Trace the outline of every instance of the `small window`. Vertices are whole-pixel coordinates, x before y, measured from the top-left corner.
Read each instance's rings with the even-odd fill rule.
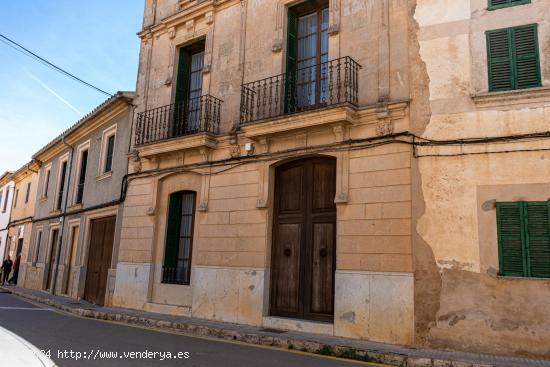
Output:
[[[76,204],[81,204],[83,199],[84,188],[86,176],[88,156],[88,150],[84,150],[81,154],[80,159],[80,169],[78,179],[77,189],[76,196],[75,200]]]
[[[488,9],[490,10],[494,10],[503,8],[508,7],[519,5],[527,4],[531,3],[531,0],[489,0]]]
[[[537,24],[490,31],[486,32],[488,56],[488,65],[489,87],[489,91],[500,91],[513,90],[537,87],[541,87],[541,81]]]
[[[195,204],[196,192],[184,191],[171,194],[169,200],[169,208],[167,228],[166,242],[164,263],[162,275],[162,283],[190,285],[191,262],[193,235]]]
[[[31,182],[28,182],[27,185],[25,200],[25,203],[28,203],[30,195],[31,186]]]
[[[18,199],[19,189],[16,189],[14,199],[13,208],[16,208],[17,207],[17,203]]]
[[[59,187],[56,204],[56,208],[57,210],[61,210],[61,208],[63,200],[63,196],[65,188],[65,183],[67,167],[67,161],[63,161],[61,165],[61,169],[59,177],[60,181],[59,182]]]
[[[115,135],[112,135],[108,137],[106,148],[104,173],[113,171],[112,170],[113,157],[114,151]]]
[[[497,203],[497,220],[500,275],[508,276],[550,278],[550,201],[546,202],[507,202]]]
[[[7,207],[9,199],[9,188],[6,188],[5,193],[5,195],[3,209],[2,211],[5,212],[7,211]]]
[[[49,182],[50,180],[51,168],[46,169],[45,178],[42,195],[43,198],[47,198],[48,194]]]

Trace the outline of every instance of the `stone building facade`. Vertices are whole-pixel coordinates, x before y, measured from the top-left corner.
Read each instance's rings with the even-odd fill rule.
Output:
[[[415,309],[412,223],[413,148],[407,141],[411,127],[412,86],[417,77],[412,8],[407,1],[182,1],[146,1],[137,87],[135,131],[122,224],[115,290],[112,305],[200,318],[403,344],[415,343]]]
[[[24,283],[26,267],[25,260],[28,256],[32,227],[32,223],[36,198],[39,164],[32,160],[13,173],[11,178],[14,183],[14,194],[8,235],[10,240],[9,246],[6,250],[6,255],[9,255],[13,261],[20,255],[20,262],[18,274],[18,284],[20,285]]]
[[[548,357],[550,280],[550,131],[550,0],[260,0],[146,0],[136,94],[118,93],[36,154],[32,163],[40,166],[31,238],[23,276],[25,286],[89,300],[96,303],[211,320],[401,344],[495,353]],[[2,176],[0,185],[9,185],[11,174]],[[108,155],[112,164],[105,170]]]
[[[119,213],[128,161],[127,157],[131,133],[133,110],[132,99],[134,93],[118,92],[32,156],[41,165],[38,176],[37,196],[34,213],[30,250],[26,259],[25,286],[75,298],[82,298],[97,304],[109,302],[114,284],[118,251],[118,241],[120,230]]]

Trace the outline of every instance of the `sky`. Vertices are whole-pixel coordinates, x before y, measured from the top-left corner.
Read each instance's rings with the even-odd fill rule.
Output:
[[[92,1],[70,0],[40,0],[0,1],[0,33],[24,46],[31,51],[84,80],[112,94],[120,90],[135,90],[139,51],[139,40],[136,34],[141,28],[144,0],[96,0]],[[107,96],[68,78],[0,42],[0,173],[17,170],[31,159],[33,154],[105,100]]]

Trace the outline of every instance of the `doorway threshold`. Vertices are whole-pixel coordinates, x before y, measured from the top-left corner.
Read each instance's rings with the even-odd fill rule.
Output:
[[[317,334],[324,335],[334,335],[334,323],[315,321],[289,318],[274,316],[264,316],[262,320],[262,327],[270,329],[273,329],[289,331],[294,331]]]

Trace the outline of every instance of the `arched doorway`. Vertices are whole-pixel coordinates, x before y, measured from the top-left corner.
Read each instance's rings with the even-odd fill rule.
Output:
[[[334,310],[334,280],[336,251],[336,208],[334,202],[336,186],[336,159],[320,157],[292,161],[276,168],[273,222],[273,243],[272,248],[270,310],[270,315],[332,322]]]

